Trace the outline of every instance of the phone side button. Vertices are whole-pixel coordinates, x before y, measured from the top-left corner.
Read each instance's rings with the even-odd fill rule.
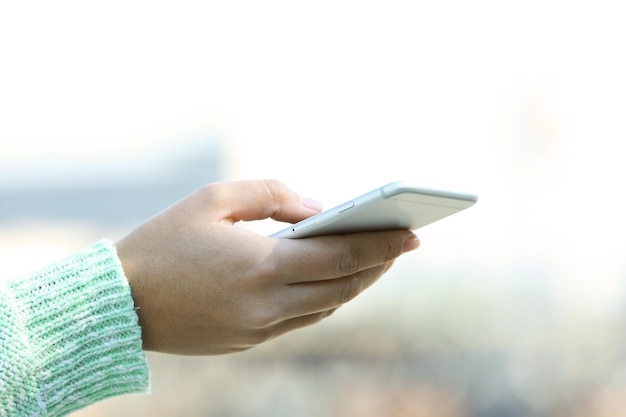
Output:
[[[339,208],[338,213],[342,213],[348,210],[353,208],[354,206],[354,202],[350,202]]]

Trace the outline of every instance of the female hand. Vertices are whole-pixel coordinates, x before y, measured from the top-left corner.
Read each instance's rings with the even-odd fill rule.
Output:
[[[234,225],[239,221],[259,220],[270,217],[279,221],[296,222],[319,212],[282,183],[274,180],[218,183],[209,184],[152,218],[117,243],[118,254],[130,284],[142,331],[144,349],[181,354],[219,354],[245,350],[288,331],[318,322],[376,281],[401,253],[418,248],[419,242],[413,233],[404,230],[297,239],[278,239],[261,236]]]

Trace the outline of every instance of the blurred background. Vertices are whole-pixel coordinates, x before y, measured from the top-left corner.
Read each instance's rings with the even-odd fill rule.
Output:
[[[209,181],[277,177],[302,194],[323,201],[327,207],[395,179],[406,179],[472,188],[480,195],[477,206],[418,231],[423,247],[400,260],[380,282],[320,325],[289,334],[243,354],[204,358],[149,354],[153,393],[110,399],[74,414],[78,417],[125,416],[277,416],[597,417],[626,415],[626,294],[624,164],[626,81],[624,6],[619,1],[371,1],[153,2],[149,1],[97,2],[0,2],[0,278],[5,279],[37,268],[104,238],[117,239],[160,210]],[[266,222],[249,226],[262,234],[283,226]]]

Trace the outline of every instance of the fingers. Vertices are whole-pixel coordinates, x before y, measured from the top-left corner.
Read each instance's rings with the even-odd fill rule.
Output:
[[[336,311],[339,307],[352,299],[372,284],[390,267],[391,263],[378,266],[362,272],[358,276],[346,277],[334,280],[301,283],[283,286],[283,290],[274,294],[273,300],[267,299],[265,305],[264,311],[260,311],[253,315],[249,334],[243,344],[248,348],[293,330],[314,324],[329,316]]]
[[[273,270],[281,275],[284,283],[292,284],[312,281],[329,280],[353,275],[365,270],[388,263],[402,254],[419,246],[419,240],[412,232],[404,230],[369,233],[360,233],[338,236],[327,236],[303,239],[277,239],[278,242],[272,254],[272,259],[277,264]]]
[[[327,310],[315,313],[286,320],[276,325],[271,328],[271,339],[278,336],[300,328],[316,324],[317,323],[333,314],[337,309],[336,308]]]
[[[288,317],[296,317],[334,309],[350,301],[366,289],[375,283],[390,267],[393,261],[365,270],[351,276],[331,280],[291,284],[286,286],[286,294],[283,299],[290,300],[290,311],[283,313]]]
[[[328,310],[288,319],[263,327],[251,330],[244,338],[238,337],[237,349],[231,349],[230,352],[240,351],[248,349],[284,334],[297,329],[315,324],[328,317],[336,311],[336,308]]]
[[[256,329],[263,341],[302,327],[314,324],[328,317],[344,304],[350,301],[375,282],[391,266],[386,264],[365,271],[358,275],[331,280],[287,285],[281,300],[289,300],[288,304],[283,306],[289,310],[274,310],[279,317],[274,321],[269,321],[263,326]]]
[[[281,182],[276,180],[253,180],[234,182],[209,184],[202,190],[210,201],[213,212],[224,220],[234,223],[241,220],[246,221],[272,218],[279,221],[290,222],[296,222],[318,213],[322,208],[311,199],[303,199],[296,193]]]

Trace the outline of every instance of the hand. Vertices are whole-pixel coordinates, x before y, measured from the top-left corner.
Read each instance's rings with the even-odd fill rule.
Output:
[[[142,331],[144,349],[181,354],[219,354],[245,350],[281,334],[320,321],[376,281],[401,253],[417,248],[420,243],[413,233],[404,230],[299,239],[279,239],[261,236],[234,225],[238,221],[258,220],[270,217],[278,221],[297,222],[320,211],[309,207],[298,195],[277,180],[209,184],[152,218],[117,243],[118,254],[130,284]]]

